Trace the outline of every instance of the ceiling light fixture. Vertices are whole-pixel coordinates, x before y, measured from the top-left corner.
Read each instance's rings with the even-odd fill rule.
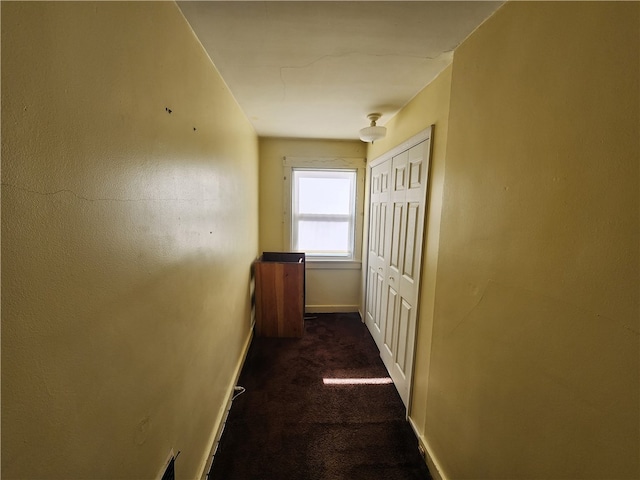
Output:
[[[364,128],[360,130],[360,139],[364,142],[369,142],[373,143],[375,141],[385,137],[386,133],[386,128],[382,126],[376,126],[376,122],[382,115],[378,113],[370,113],[367,117],[371,122],[369,127]]]

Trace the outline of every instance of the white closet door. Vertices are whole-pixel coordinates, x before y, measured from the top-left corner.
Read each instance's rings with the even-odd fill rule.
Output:
[[[380,350],[382,358],[404,403],[408,406],[412,377],[420,278],[430,146],[430,130],[427,139],[382,161],[371,168],[372,182],[370,213],[370,242],[367,295],[367,324]],[[374,178],[383,171],[389,171],[388,195],[383,196],[377,192]],[[380,251],[380,238],[384,238],[383,255],[372,255],[372,251]],[[384,222],[379,218],[385,201],[386,205]],[[385,232],[381,231],[383,223]]]
[[[385,307],[383,302],[384,286],[387,268],[387,260],[389,253],[390,245],[387,233],[389,188],[389,169],[391,162],[387,161],[376,166],[371,169],[370,220],[367,281],[367,290],[365,322],[379,347],[381,343],[382,333],[385,327],[385,319],[384,315]]]

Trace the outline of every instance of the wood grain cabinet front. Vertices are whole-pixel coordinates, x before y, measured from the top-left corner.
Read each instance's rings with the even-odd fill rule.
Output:
[[[305,285],[305,253],[263,252],[262,256],[255,262],[256,335],[266,337],[302,337],[304,329]]]

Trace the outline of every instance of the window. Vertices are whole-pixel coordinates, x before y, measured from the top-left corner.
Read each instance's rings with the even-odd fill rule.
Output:
[[[304,251],[307,255],[306,268],[311,269],[361,269],[362,237],[364,210],[365,159],[354,157],[322,157],[318,156],[302,157],[284,156],[283,161],[283,248],[287,251]]]
[[[326,169],[292,168],[291,197],[291,243],[293,250],[305,252],[311,259],[315,258],[319,259],[354,260],[355,254],[357,169]]]

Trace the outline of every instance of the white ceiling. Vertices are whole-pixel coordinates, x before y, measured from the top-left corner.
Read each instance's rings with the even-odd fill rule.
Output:
[[[454,50],[468,35],[500,6],[503,2],[367,1],[273,1],[187,2],[180,1],[178,5],[240,105],[260,136],[339,139],[357,139],[359,129],[368,125],[367,114],[377,112],[383,114],[377,125],[383,125],[451,62]]]

